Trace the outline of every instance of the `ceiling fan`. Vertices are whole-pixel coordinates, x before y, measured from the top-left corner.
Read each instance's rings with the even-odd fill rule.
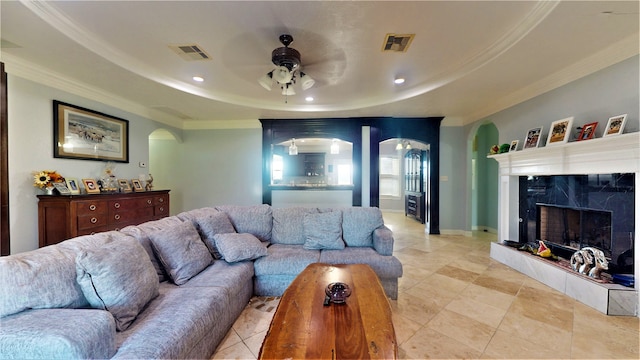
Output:
[[[267,90],[271,91],[274,80],[280,87],[283,95],[287,96],[296,94],[293,85],[299,80],[302,90],[306,90],[310,88],[315,84],[315,80],[300,70],[302,66],[300,53],[295,49],[288,46],[293,42],[293,37],[288,34],[283,34],[278,38],[284,46],[273,50],[271,60],[276,67],[258,80],[259,84]]]

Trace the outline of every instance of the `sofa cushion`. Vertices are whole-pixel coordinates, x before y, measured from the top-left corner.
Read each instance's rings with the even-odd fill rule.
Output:
[[[306,249],[344,249],[345,245],[342,236],[342,211],[329,212],[313,214],[308,214],[304,215],[304,232],[305,242],[303,246]]]
[[[160,261],[155,254],[148,235],[147,231],[142,228],[138,226],[127,226],[119,231],[123,233],[136,238],[146,251],[149,256],[158,277],[158,281],[160,282],[168,280],[168,276],[165,271],[163,266]]]
[[[5,359],[109,359],[116,353],[116,329],[114,320],[110,312],[92,309],[40,309],[29,310],[3,318],[0,328],[0,358]]]
[[[343,238],[347,246],[360,247],[373,247],[372,234],[374,230],[384,225],[382,214],[379,208],[373,207],[352,207],[343,209]]]
[[[118,350],[113,359],[178,359],[187,358],[188,354],[203,341],[219,343],[233,324],[232,316],[237,317],[237,313],[228,311],[228,307],[236,307],[229,302],[241,302],[243,308],[246,303],[243,299],[230,299],[228,294],[223,288],[211,287],[190,288],[176,287],[171,284],[165,283],[158,297],[151,301],[145,310],[127,331],[116,334]],[[196,358],[207,358],[211,355],[197,354]]]
[[[201,240],[197,231],[191,222],[186,221],[163,230],[158,230],[150,233],[149,235],[154,251],[172,280],[177,285],[182,285],[209,265],[213,260],[212,256],[205,245]]]
[[[267,250],[266,245],[257,238],[251,234],[245,233],[235,233],[231,234],[218,234],[214,236],[216,248],[218,249],[224,260],[231,263],[240,261],[257,259],[258,258],[267,255]]]
[[[237,233],[248,233],[252,234],[262,241],[270,241],[272,236],[272,210],[271,206],[264,204],[260,205],[244,206],[227,205],[219,206],[215,209],[225,212],[229,217]]]
[[[177,217],[182,219],[191,221],[196,227],[203,241],[215,259],[220,259],[222,258],[215,245],[214,235],[218,234],[231,233],[235,233],[236,231],[228,216],[225,212],[219,211],[214,208],[201,208],[178,214]]]
[[[267,248],[269,254],[254,261],[254,268],[256,276],[271,275],[297,275],[305,269],[309,264],[320,261],[320,250],[310,250],[304,249],[302,245],[295,245],[273,244]]]
[[[383,256],[376,252],[373,248],[359,247],[347,247],[342,250],[322,250],[319,262],[331,264],[368,264],[380,278],[396,278],[401,277],[403,272],[401,263],[395,256]]]
[[[87,307],[88,303],[84,296],[81,288],[76,279],[76,266],[75,261],[77,253],[83,249],[100,246],[104,244],[126,236],[117,232],[104,232],[99,234],[82,236],[53,245],[30,251],[8,256],[0,257],[0,317],[20,312],[26,309],[65,308]]]
[[[158,295],[158,283],[156,273],[144,248],[132,236],[108,243],[99,248],[87,249],[81,252],[76,259],[77,279],[85,296],[93,308],[110,311],[116,322],[116,328],[120,331],[125,330],[133,321],[145,305],[152,299]]]
[[[306,214],[318,213],[317,208],[299,207],[291,207],[287,208],[273,208],[273,225],[271,243],[274,244],[283,244],[302,245],[305,243],[304,228],[304,218]]]

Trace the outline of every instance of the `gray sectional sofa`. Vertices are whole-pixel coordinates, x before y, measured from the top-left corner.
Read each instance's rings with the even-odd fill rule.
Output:
[[[0,258],[0,359],[111,358],[209,358],[215,350],[253,295],[280,296],[296,275],[311,263],[322,262],[334,264],[368,263],[378,275],[388,296],[394,300],[397,296],[397,282],[402,273],[402,265],[392,254],[393,240],[391,231],[383,225],[381,212],[376,208],[273,208],[267,205],[251,206],[225,206],[197,209],[166,218],[114,231],[79,237],[33,251]]]

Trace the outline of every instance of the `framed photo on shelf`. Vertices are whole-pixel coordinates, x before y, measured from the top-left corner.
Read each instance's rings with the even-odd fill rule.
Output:
[[[87,194],[93,194],[100,193],[100,190],[95,180],[96,179],[82,179]]]
[[[525,138],[525,142],[523,148],[524,149],[536,148],[538,147],[540,142],[541,134],[543,128],[541,127],[537,127],[535,128],[529,129]]]
[[[519,145],[519,140],[512,140],[509,148],[509,152],[512,152],[517,151],[518,143]]]
[[[128,180],[126,179],[118,179],[118,183],[120,188],[122,192],[131,192],[132,190]]]
[[[607,125],[604,132],[603,137],[609,136],[618,135],[622,134],[626,123],[627,114],[623,114],[609,118]]]
[[[74,178],[65,178],[66,185],[71,194],[80,194],[80,188],[79,184],[78,179]]]
[[[54,100],[53,105],[54,129],[54,157],[87,160],[111,161],[129,163],[129,121],[95,111]]]
[[[141,192],[145,191],[145,190],[141,183],[139,179],[132,179],[131,182],[133,189],[133,191],[137,192]]]
[[[592,122],[594,123],[585,124],[582,128],[580,133],[577,139],[577,141],[587,140],[591,139],[595,137],[595,133],[598,122]]]
[[[567,143],[572,129],[573,117],[567,118],[555,121],[551,125],[551,127],[549,132],[547,141],[546,146],[562,144]]]
[[[59,195],[70,195],[71,193],[71,192],[67,187],[65,183],[61,182],[56,182],[54,183],[53,184],[54,188],[61,194]]]

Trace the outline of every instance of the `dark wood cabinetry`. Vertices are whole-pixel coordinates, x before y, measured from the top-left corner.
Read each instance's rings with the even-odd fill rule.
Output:
[[[413,217],[422,223],[425,223],[426,216],[425,211],[425,206],[426,202],[425,195],[425,169],[424,162],[426,158],[426,151],[418,149],[412,149],[407,152],[404,157],[405,175],[405,215]]]
[[[127,226],[162,218],[169,215],[169,189],[136,193],[99,194],[59,196],[38,195],[39,243],[40,247],[57,243],[70,238],[104,231],[117,230]]]

